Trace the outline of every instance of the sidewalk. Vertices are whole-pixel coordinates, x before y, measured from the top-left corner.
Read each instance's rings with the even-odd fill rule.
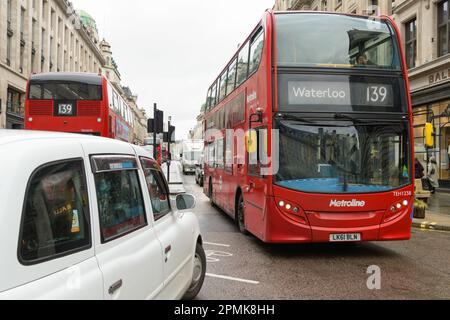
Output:
[[[428,203],[429,207],[426,211],[425,219],[413,219],[413,227],[424,229],[435,230],[450,231],[450,196],[448,193],[444,193],[438,192],[430,198]]]
[[[185,193],[186,191],[183,185],[183,176],[181,171],[181,165],[179,161],[172,161],[171,160],[169,182],[168,180],[169,185],[170,193],[173,194]],[[167,167],[166,163],[163,163],[161,167],[162,170],[167,180]]]
[[[427,211],[426,214],[425,219],[414,219],[413,222],[413,227],[418,228],[432,230],[450,231],[450,215],[445,215],[434,213],[430,212],[432,211]]]

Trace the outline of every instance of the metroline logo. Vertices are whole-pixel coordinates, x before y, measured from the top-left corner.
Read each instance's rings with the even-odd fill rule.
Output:
[[[359,201],[355,199],[354,199],[350,201],[340,200],[331,200],[330,205],[330,207],[365,207],[366,204],[365,201]]]

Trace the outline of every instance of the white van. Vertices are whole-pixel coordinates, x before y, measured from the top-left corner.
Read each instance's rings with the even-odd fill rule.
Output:
[[[78,135],[40,132],[0,130],[0,233],[2,237],[0,244],[0,299],[164,299],[195,298],[202,286],[205,275],[206,262],[197,217],[190,211],[195,205],[194,197],[186,194],[170,199],[166,181],[159,167],[148,152],[140,147],[110,139]]]
[[[196,139],[192,140],[184,140],[182,144],[182,154],[180,155],[182,167],[183,174],[191,173],[195,173],[196,167],[199,162],[201,155],[202,157],[204,146],[204,141]]]

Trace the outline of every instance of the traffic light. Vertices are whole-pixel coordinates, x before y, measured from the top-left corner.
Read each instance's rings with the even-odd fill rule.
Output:
[[[148,119],[147,125],[148,133],[154,133],[154,119]]]
[[[431,123],[426,123],[425,126],[425,143],[426,147],[431,148],[435,147],[434,146],[434,131],[433,124]]]
[[[156,110],[155,117],[155,119],[148,119],[147,127],[148,129],[148,133],[154,133],[158,134],[163,133],[164,123],[164,112],[160,110]]]
[[[164,112],[160,110],[156,110],[156,120],[155,129],[157,134],[163,133],[164,129]]]
[[[175,126],[170,126],[169,129],[169,143],[171,143],[175,141]]]

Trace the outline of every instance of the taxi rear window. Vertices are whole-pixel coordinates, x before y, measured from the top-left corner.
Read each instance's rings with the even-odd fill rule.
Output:
[[[19,259],[24,264],[34,264],[86,249],[91,245],[88,197],[82,160],[71,160],[63,162],[53,163],[39,168],[32,176],[27,190],[21,226],[19,245]]]

